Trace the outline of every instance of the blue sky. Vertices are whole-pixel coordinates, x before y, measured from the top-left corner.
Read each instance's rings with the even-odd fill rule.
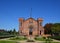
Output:
[[[40,18],[38,17],[43,18],[44,22],[43,20],[43,25],[45,25],[47,23],[60,23],[60,0],[0,0],[0,29],[11,30],[13,30],[15,28],[17,31],[19,28],[19,23],[18,19],[21,17],[25,18],[23,19],[28,19],[30,16],[30,10],[32,7],[32,17],[35,19]]]

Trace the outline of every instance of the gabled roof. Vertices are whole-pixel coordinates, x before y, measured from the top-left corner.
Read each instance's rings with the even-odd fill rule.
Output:
[[[30,19],[35,20],[33,21],[37,21],[35,19],[31,17],[32,18],[28,18],[26,21]]]

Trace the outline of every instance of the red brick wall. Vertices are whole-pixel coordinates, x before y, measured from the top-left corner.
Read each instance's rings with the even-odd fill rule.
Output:
[[[29,30],[30,28],[28,27],[32,26],[33,28],[33,32],[32,33],[33,37],[35,35],[40,35],[40,29],[41,31],[41,35],[45,34],[44,33],[44,27],[43,29],[42,25],[39,24],[42,23],[43,20],[39,18],[38,20],[32,19],[34,18],[30,18],[26,20],[25,20],[22,18],[20,18],[19,21],[20,25],[19,23],[19,34],[21,35],[25,35],[29,36]],[[22,26],[21,24],[22,22]],[[21,32],[22,30],[22,34]],[[31,22],[33,23],[30,23]]]

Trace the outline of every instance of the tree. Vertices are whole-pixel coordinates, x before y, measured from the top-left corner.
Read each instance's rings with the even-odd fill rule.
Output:
[[[51,30],[52,28],[52,33],[58,35],[60,34],[60,23],[56,23],[52,25]]]
[[[53,23],[55,24],[51,23],[48,23],[44,26],[45,30],[45,34],[49,34],[60,35],[60,23]]]
[[[8,33],[11,34],[12,34],[12,30],[9,30]]]
[[[13,34],[16,35],[16,31],[14,27],[13,32]]]
[[[45,32],[45,34],[51,34],[51,31],[52,23],[48,23],[44,26]]]

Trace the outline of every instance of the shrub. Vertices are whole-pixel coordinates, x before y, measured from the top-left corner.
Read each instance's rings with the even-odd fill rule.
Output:
[[[60,36],[52,36],[51,38],[53,39],[60,40]]]
[[[13,35],[1,35],[0,38],[1,39],[13,37],[16,37]]]
[[[53,40],[51,38],[47,38],[45,41],[45,43],[51,43]]]
[[[24,37],[12,37],[14,38],[10,38],[10,40],[26,40],[28,38]]]
[[[44,41],[46,40],[42,37],[36,37],[35,40]]]
[[[34,40],[27,40],[27,42],[34,42]]]
[[[42,37],[45,39],[46,39],[46,37]]]

